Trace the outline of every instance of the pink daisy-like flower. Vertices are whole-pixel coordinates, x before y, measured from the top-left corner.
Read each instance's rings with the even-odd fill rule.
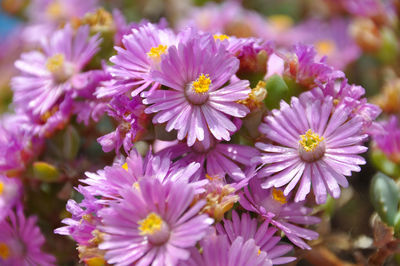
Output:
[[[190,207],[195,195],[194,189],[186,184],[168,182],[162,185],[158,179],[142,179],[139,183],[138,189],[134,188],[129,188],[123,191],[121,202],[112,204],[99,212],[104,224],[100,229],[104,234],[104,240],[98,247],[106,251],[105,257],[108,263],[118,265],[130,265],[134,263],[138,265],[174,265],[180,260],[187,260],[190,256],[189,248],[194,247],[206,234],[213,220],[204,214],[198,215],[205,202],[199,201]]]
[[[285,186],[284,195],[286,196],[299,184],[295,198],[295,202],[304,200],[312,185],[313,190],[317,204],[325,203],[327,196],[327,192],[335,198],[340,196],[340,186],[348,187],[348,182],[345,176],[350,176],[352,171],[361,171],[360,165],[365,164],[365,159],[358,155],[366,151],[367,147],[361,145],[368,135],[362,133],[363,120],[357,116],[350,118],[350,110],[344,105],[334,106],[332,97],[327,97],[322,100],[306,101],[293,97],[290,106],[282,100],[280,110],[273,110],[271,115],[267,116],[259,128],[261,133],[273,143],[256,143],[256,147],[264,152],[261,158],[261,163],[266,166],[259,171],[258,177],[265,178],[262,188],[280,187]]]
[[[272,264],[268,261],[266,253],[258,248],[253,238],[246,241],[243,237],[239,236],[230,243],[226,235],[210,235],[200,242],[201,252],[198,249],[192,248],[189,260],[180,262],[178,266],[207,266],[211,265],[220,266],[245,266],[249,265],[256,266],[271,266]]]
[[[115,64],[107,69],[113,78],[112,82],[106,84],[98,89],[96,93],[98,98],[124,94],[130,91],[133,97],[137,95],[144,90],[150,87],[150,92],[158,87],[159,83],[154,81],[150,74],[151,69],[158,67],[161,59],[161,55],[167,53],[170,46],[175,44],[177,40],[177,36],[169,29],[160,29],[156,24],[147,23],[136,29],[132,29],[132,33],[123,37],[122,42],[124,48],[116,46],[117,55],[111,57],[110,61]]]
[[[201,177],[207,174],[211,176],[218,176],[223,177],[227,174],[232,178],[237,181],[245,178],[244,167],[252,165],[252,159],[259,156],[258,150],[252,147],[238,144],[224,144],[213,141],[211,146],[207,148],[200,142],[196,142],[192,147],[188,147],[185,143],[179,143],[169,147],[159,152],[159,154],[170,154],[172,159],[177,159],[177,164],[183,165],[187,165],[192,162],[198,162],[202,167],[199,169]]]
[[[232,117],[244,117],[249,112],[248,108],[236,101],[246,99],[251,91],[247,80],[234,79],[234,75],[239,68],[239,60],[235,58],[227,51],[223,45],[216,47],[216,42],[210,41],[208,46],[204,47],[200,41],[204,38],[196,34],[184,43],[180,43],[178,47],[173,46],[168,49],[168,54],[162,57],[160,71],[154,71],[152,75],[154,79],[168,88],[145,94],[144,104],[152,105],[145,109],[145,113],[156,113],[152,122],[157,124],[166,123],[166,131],[178,130],[177,138],[182,141],[186,136],[188,146],[192,146],[196,140],[204,142],[205,147],[210,145],[212,136],[218,140],[230,140],[230,135],[238,129],[231,120]],[[231,80],[229,85],[223,85]],[[213,38],[210,34],[209,38]]]
[[[36,218],[32,217],[26,218],[23,213],[22,209],[18,209],[15,213],[10,211],[8,218],[0,222],[0,265],[21,266],[41,265],[45,266],[50,265],[55,265],[55,258],[52,256],[41,251],[41,248],[45,242],[45,239],[36,225]]]
[[[15,62],[15,66],[21,71],[21,75],[13,78],[11,83],[14,94],[14,103],[17,109],[32,112],[33,115],[37,115],[41,117],[46,117],[51,114],[51,110],[56,104],[60,102],[65,94],[74,90],[72,79],[81,72],[83,68],[97,51],[100,40],[97,35],[89,38],[89,26],[80,27],[75,33],[70,25],[66,25],[65,28],[57,31],[48,39],[44,40],[41,47],[43,51],[33,51],[21,55],[21,59]]]
[[[204,181],[192,182],[195,174],[201,166],[197,163],[193,162],[182,167],[175,167],[168,156],[153,156],[150,151],[144,159],[134,148],[130,153],[129,157],[126,158],[126,163],[122,165],[114,165],[110,167],[106,167],[96,173],[87,172],[85,176],[89,177],[80,181],[90,186],[86,187],[86,189],[96,196],[102,196],[101,202],[107,202],[120,199],[122,190],[128,187],[136,186],[141,179],[156,179],[163,183],[170,182],[168,181],[176,182],[189,183],[197,188],[204,185]]]
[[[216,229],[220,235],[227,235],[231,243],[235,241],[239,237],[243,237],[244,241],[252,239],[254,240],[260,251],[263,251],[267,253],[266,259],[271,265],[284,264],[295,260],[295,257],[281,257],[294,248],[288,244],[278,244],[281,239],[279,236],[272,236],[276,233],[277,229],[272,227],[268,227],[268,221],[264,221],[259,227],[258,224],[257,219],[252,219],[249,214],[243,213],[240,218],[236,211],[232,211],[232,220],[224,219],[223,222],[216,225]]]
[[[274,188],[264,189],[261,186],[261,181],[254,177],[249,184],[240,195],[240,199],[239,202],[243,208],[249,211],[257,213],[278,229],[282,230],[291,242],[302,249],[312,249],[301,239],[313,240],[318,238],[318,233],[300,226],[298,225],[307,225],[316,224],[320,222],[319,218],[310,215],[313,210],[304,206],[305,202],[290,202],[288,197],[285,197],[282,191]]]

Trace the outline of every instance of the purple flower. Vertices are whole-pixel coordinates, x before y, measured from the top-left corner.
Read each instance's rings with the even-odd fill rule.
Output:
[[[192,147],[188,147],[185,143],[179,143],[163,150],[158,154],[170,154],[172,159],[177,160],[177,164],[183,165],[187,165],[192,162],[197,162],[202,166],[199,170],[199,175],[203,176],[207,174],[211,176],[218,176],[223,177],[227,174],[236,181],[246,178],[243,169],[244,167],[252,165],[252,159],[258,157],[259,153],[255,148],[248,146],[236,144],[224,144],[213,141],[211,146],[207,148],[200,142],[196,142]]]
[[[32,217],[26,218],[23,213],[22,209],[18,209],[15,213],[10,211],[8,218],[0,222],[0,265],[17,265],[21,266],[42,265],[55,265],[55,258],[52,256],[41,251],[41,248],[45,242],[45,239],[36,225],[36,217]]]
[[[62,221],[66,226],[56,229],[54,233],[62,235],[68,235],[72,237],[79,245],[90,245],[91,240],[94,238],[93,232],[100,223],[100,219],[97,215],[97,211],[101,209],[102,205],[96,202],[97,199],[90,193],[88,189],[80,185],[76,190],[83,195],[83,199],[81,203],[78,203],[71,199],[67,203],[66,210],[72,214],[72,217],[63,219]]]
[[[168,88],[164,90],[157,90],[152,93],[145,94],[144,104],[152,105],[145,110],[146,113],[157,113],[153,119],[153,123],[159,124],[166,123],[166,130],[170,132],[174,129],[178,131],[177,138],[182,141],[186,136],[188,146],[192,146],[196,140],[204,142],[205,147],[210,145],[212,136],[219,140],[230,140],[230,134],[238,129],[231,120],[232,117],[243,117],[249,112],[248,108],[235,102],[246,99],[250,91],[249,82],[244,80],[232,79],[239,66],[239,61],[226,51],[224,46],[215,47],[216,43],[210,41],[208,47],[201,47],[198,36],[194,36],[184,43],[180,43],[178,47],[173,46],[168,49],[168,54],[162,57],[160,71],[153,71],[152,76],[157,81]],[[228,80],[232,80],[229,85],[222,87]]]
[[[379,107],[373,104],[368,103],[366,98],[363,97],[365,93],[365,89],[361,86],[353,85],[348,84],[347,79],[340,80],[332,79],[325,84],[318,86],[311,90],[300,95],[300,98],[304,101],[310,101],[319,100],[323,101],[325,97],[329,96],[333,97],[334,105],[339,106],[344,105],[351,110],[350,117],[359,116],[363,121],[363,131],[368,132],[374,121],[379,115],[381,111]]]
[[[216,33],[220,33],[238,37],[238,38],[257,37],[261,37],[265,39],[273,39],[270,34],[265,31],[267,26],[265,19],[258,13],[244,8],[236,1],[230,1],[219,4],[208,2],[204,7],[198,8],[194,8],[188,12],[187,19],[180,21],[178,27],[182,29],[191,26],[203,31],[216,34]]]
[[[30,112],[34,115],[47,116],[53,107],[62,100],[65,94],[74,92],[74,88],[71,81],[75,76],[81,72],[83,68],[97,51],[100,40],[97,35],[93,37],[89,38],[89,26],[80,27],[75,33],[70,25],[66,25],[65,28],[57,31],[48,39],[44,40],[41,45],[42,51],[34,51],[22,54],[20,60],[15,61],[15,66],[21,71],[21,75],[13,78],[11,83],[14,94],[13,100],[17,110],[22,110]]]
[[[232,211],[232,221],[224,218],[223,223],[216,224],[216,229],[220,235],[227,235],[230,242],[233,243],[238,237],[242,237],[244,241],[252,239],[254,240],[256,245],[260,251],[264,251],[266,254],[266,260],[272,265],[289,263],[297,258],[294,257],[280,257],[294,248],[291,245],[285,244],[278,245],[278,242],[282,239],[278,236],[273,236],[278,229],[268,227],[268,221],[264,221],[259,227],[258,224],[257,219],[252,219],[249,214],[243,213],[240,218],[236,211]]]
[[[335,18],[326,22],[314,19],[306,21],[293,29],[293,31],[297,32],[298,40],[304,43],[314,45],[318,54],[321,58],[327,55],[327,63],[338,69],[343,69],[350,63],[357,59],[361,53],[360,49],[349,34],[349,22],[344,19],[339,18]]]
[[[98,98],[124,94],[128,92],[134,97],[144,90],[150,87],[151,92],[160,85],[150,76],[150,70],[158,67],[162,54],[167,53],[168,49],[171,45],[175,45],[177,38],[171,29],[161,29],[156,25],[149,23],[132,30],[131,34],[123,36],[122,43],[124,47],[115,47],[118,54],[110,58],[110,61],[115,64],[107,69],[113,78],[112,82],[106,84],[95,92]]]
[[[4,218],[8,215],[10,211],[16,204],[18,202],[22,186],[21,182],[16,178],[10,178],[6,176],[4,176],[0,174],[0,222],[2,222]]]
[[[171,181],[174,182],[189,183],[197,188],[204,184],[204,181],[198,182],[191,182],[195,172],[199,169],[200,165],[197,163],[193,162],[183,167],[174,167],[169,157],[165,156],[153,156],[150,151],[144,159],[142,157],[134,148],[130,153],[129,157],[126,158],[126,163],[122,165],[114,165],[110,167],[106,167],[96,173],[87,172],[86,175],[88,178],[80,181],[90,186],[86,187],[86,189],[96,196],[102,196],[102,199],[98,201],[107,203],[111,201],[120,199],[121,191],[128,187],[137,187],[138,183],[141,179],[156,179],[163,183]]]
[[[115,149],[116,153],[119,154],[119,151],[122,145],[127,155],[133,146],[136,139],[140,137],[140,133],[145,131],[146,127],[146,114],[144,114],[144,106],[139,98],[135,97],[132,99],[124,95],[119,95],[112,98],[107,109],[107,113],[117,121],[118,125],[115,131],[114,131],[97,139],[102,147],[104,152],[108,152]]]
[[[83,2],[79,0],[34,0],[30,2],[26,12],[30,22],[24,29],[22,33],[22,39],[27,43],[33,45],[38,45],[43,40],[44,36],[48,36],[54,33],[58,29],[68,23],[82,17],[87,13],[95,10],[99,0],[88,0]]]
[[[296,186],[300,181],[295,198],[296,202],[304,200],[312,185],[317,205],[326,202],[327,192],[335,198],[340,196],[340,185],[347,188],[348,182],[345,176],[350,176],[352,171],[361,171],[360,165],[365,164],[365,159],[356,154],[365,152],[368,148],[362,145],[368,135],[362,133],[363,120],[357,116],[350,118],[350,110],[344,105],[334,106],[332,97],[327,97],[322,100],[306,101],[293,97],[290,106],[282,100],[280,110],[273,110],[271,115],[267,116],[259,128],[260,132],[269,140],[275,144],[258,142],[255,146],[264,152],[261,158],[261,163],[266,166],[259,171],[258,176],[265,179],[262,185],[263,189],[286,186],[283,194],[287,196]]]
[[[94,10],[97,4],[98,0],[90,0],[83,2],[79,0],[67,0],[63,1],[55,0],[33,0],[30,4],[27,12],[29,17],[32,22],[39,23],[54,24],[59,27],[61,24],[69,22],[72,18],[83,17],[86,13]]]
[[[325,57],[317,61],[317,53],[314,47],[301,44],[298,44],[293,47],[293,53],[288,55],[285,59],[285,75],[291,78],[301,85],[309,89],[313,88],[317,85],[323,84],[327,82],[332,79],[344,78],[344,73],[340,71],[334,69],[330,66],[326,64],[326,57]]]
[[[130,265],[134,262],[138,265],[174,265],[180,260],[187,260],[190,256],[188,249],[195,246],[197,242],[204,237],[213,220],[204,214],[197,214],[206,202],[200,201],[190,207],[194,197],[194,189],[186,184],[168,182],[162,185],[158,179],[141,179],[138,189],[127,188],[122,194],[122,200],[118,203],[112,203],[109,208],[105,208],[99,212],[104,224],[100,229],[105,233],[104,240],[98,248],[106,250],[105,257],[108,263],[118,265]]]
[[[384,12],[382,1],[376,0],[342,0],[338,2],[350,13],[357,16],[370,17],[376,16],[380,14],[380,12]]]
[[[249,211],[257,213],[277,228],[283,231],[290,241],[294,244],[303,249],[312,249],[301,239],[313,240],[318,238],[318,233],[301,227],[296,224],[307,225],[319,223],[320,219],[309,215],[313,210],[304,206],[305,202],[297,202],[293,203],[289,201],[289,198],[285,196],[281,190],[273,188],[267,189],[262,189],[260,179],[255,178],[250,181],[250,183],[240,195],[240,199],[239,201],[242,207]]]
[[[373,135],[373,139],[376,144],[381,151],[391,160],[396,163],[400,162],[400,128],[398,125],[398,120],[395,116],[391,116],[389,120],[379,123],[383,126],[381,131]]]
[[[110,80],[111,76],[103,70],[94,70],[76,75],[71,81],[74,88],[72,96],[82,100],[75,100],[74,103],[72,112],[77,115],[77,121],[82,122],[87,126],[91,120],[98,122],[103,114],[105,113],[108,102],[104,99],[100,100],[93,94],[102,81],[103,82]]]
[[[225,235],[212,235],[205,238],[200,244],[202,250],[201,253],[195,248],[191,249],[190,259],[179,263],[180,266],[193,266],[226,265],[245,266],[249,265],[260,266],[270,266],[273,264],[268,259],[266,253],[258,248],[253,238],[246,241],[243,237],[237,237],[231,244]]]
[[[0,120],[0,172],[12,176],[16,175],[25,168],[26,163],[33,157],[34,153],[39,153],[43,142],[40,139],[34,138],[29,130],[31,128],[25,128],[23,124],[19,123],[21,119],[21,116],[13,114],[4,114]]]
[[[74,102],[69,93],[62,100],[58,102],[48,111],[43,115],[35,115],[31,113],[24,112],[24,110],[17,110],[16,116],[13,116],[11,120],[19,125],[19,127],[29,134],[37,137],[40,139],[48,138],[52,136],[55,131],[63,129],[69,121],[71,114],[72,116],[73,106]]]

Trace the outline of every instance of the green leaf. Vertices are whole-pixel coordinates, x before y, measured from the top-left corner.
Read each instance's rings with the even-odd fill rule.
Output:
[[[266,106],[270,109],[278,108],[280,104],[280,101],[283,100],[288,101],[290,98],[289,88],[281,76],[277,75],[272,75],[266,82],[267,97],[265,98],[264,102]]]
[[[75,158],[79,150],[80,144],[80,138],[79,134],[75,128],[73,126],[69,125],[66,129],[64,134],[63,137],[63,146],[62,148],[64,157],[67,159],[71,160]]]
[[[389,176],[396,179],[400,177],[400,165],[399,165],[388,159],[384,153],[380,150],[376,148],[373,148],[371,153],[371,157],[373,165],[380,171]]]
[[[398,210],[399,198],[399,190],[394,180],[390,178],[382,173],[378,172],[373,178],[371,183],[370,192],[370,197],[375,210],[379,215],[384,222],[391,226],[394,226],[395,222],[396,215]]]
[[[33,177],[36,179],[46,182],[55,182],[59,180],[60,174],[57,168],[49,163],[43,162],[37,161],[39,162],[34,162],[32,166],[33,172]]]

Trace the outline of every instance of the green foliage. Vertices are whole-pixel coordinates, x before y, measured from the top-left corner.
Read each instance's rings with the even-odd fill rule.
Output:
[[[400,165],[397,164],[388,159],[383,152],[378,149],[373,149],[371,155],[371,160],[375,167],[380,171],[387,175],[396,179],[400,176]]]
[[[394,226],[396,221],[396,216],[398,212],[399,199],[400,199],[399,195],[400,191],[393,179],[389,178],[389,177],[382,173],[378,172],[373,178],[371,183],[370,192],[370,197],[375,210],[379,215],[384,222],[391,226]]]
[[[277,75],[272,75],[266,82],[267,97],[265,98],[264,102],[268,109],[271,109],[278,108],[281,100],[289,101],[290,97],[290,93],[289,88],[281,76]]]
[[[32,166],[32,174],[33,178],[46,182],[55,182],[59,180],[60,174],[57,168],[49,163],[45,162],[37,161],[39,162],[34,162]]]

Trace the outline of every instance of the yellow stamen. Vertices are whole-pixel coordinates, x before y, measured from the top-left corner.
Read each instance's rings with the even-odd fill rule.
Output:
[[[334,98],[333,103],[335,106],[339,104],[340,100],[339,102],[339,99],[335,99]]]
[[[331,54],[335,51],[336,47],[334,42],[330,40],[320,40],[315,43],[315,47],[318,53],[318,54],[323,55],[333,55]]]
[[[235,189],[228,185],[222,187],[214,188],[214,191],[211,191],[206,194],[205,193],[206,205],[203,207],[202,212],[207,213],[217,221],[221,221],[224,217],[224,214],[233,208],[234,203],[235,203],[239,200],[239,196],[235,195]]]
[[[213,35],[213,36],[215,40],[219,40],[222,41],[230,38],[230,37],[224,34],[217,34]]]
[[[61,71],[63,67],[64,63],[64,55],[60,54],[56,54],[54,55],[48,59],[46,63],[46,67],[49,71],[53,73]]]
[[[95,257],[91,258],[85,261],[88,266],[102,266],[106,265],[106,263],[104,259],[105,258],[99,257]]]
[[[92,221],[92,216],[89,214],[84,214],[82,217],[82,219],[87,221],[90,222]]]
[[[126,170],[127,172],[128,170],[128,164],[125,162],[122,166],[122,168]]]
[[[264,104],[263,102],[267,95],[267,90],[265,89],[266,83],[263,81],[259,81],[256,86],[257,87],[253,88],[246,99],[237,101],[237,103],[243,104],[250,108],[252,110],[253,110],[260,107]]]
[[[216,180],[220,180],[221,178],[221,177],[217,175],[215,176],[211,176],[208,174],[205,175],[205,176],[208,180],[212,181]]]
[[[193,82],[192,86],[194,91],[197,93],[203,93],[208,92],[211,84],[211,79],[210,79],[208,74],[204,75],[205,74],[201,74],[197,80]]]
[[[132,185],[132,189],[133,188],[137,190],[140,190],[140,186],[138,182],[134,182]]]
[[[162,54],[166,53],[168,47],[169,46],[160,44],[156,47],[152,47],[148,53],[146,54],[150,57],[154,59],[159,59]]]
[[[155,213],[150,213],[145,219],[138,221],[140,233],[142,235],[152,235],[157,232],[161,230],[161,227],[163,222],[162,218]]]
[[[46,10],[46,14],[50,17],[56,19],[60,17],[61,17],[62,13],[62,9],[63,9],[61,5],[58,1],[54,1],[47,6]]]
[[[301,140],[300,138],[299,142],[302,146],[304,150],[308,152],[310,151],[314,151],[318,146],[324,139],[324,137],[320,137],[319,135],[315,133],[310,129],[303,135],[300,135]]]
[[[42,122],[46,123],[50,117],[52,117],[58,110],[59,112],[59,108],[58,106],[54,106],[54,107],[50,109],[51,110],[45,112],[40,118],[41,118]]]
[[[3,193],[4,189],[4,183],[0,181],[0,197]]]
[[[287,203],[287,202],[286,198],[281,190],[273,188],[272,195],[274,199],[275,200],[281,204],[283,204]]]
[[[8,258],[10,255],[10,251],[8,247],[5,243],[0,243],[0,257],[4,260],[8,259]]]
[[[86,13],[82,20],[82,24],[86,24],[91,26],[91,29],[97,32],[109,29],[113,29],[114,25],[114,23],[112,15],[107,11],[103,8],[100,8],[95,11],[97,12],[90,13]]]
[[[257,256],[259,256],[261,253],[261,249],[259,247]]]

